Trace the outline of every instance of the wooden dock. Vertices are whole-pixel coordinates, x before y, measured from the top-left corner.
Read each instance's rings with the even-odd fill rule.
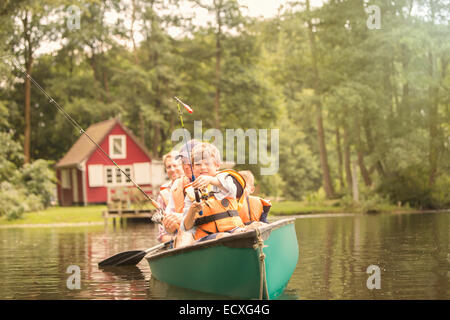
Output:
[[[151,219],[153,215],[155,212],[155,210],[149,209],[108,209],[104,211],[103,212],[103,216],[105,220],[105,225],[107,225],[108,218],[113,218],[113,225],[115,225],[115,218],[119,218],[119,221],[121,225],[122,223],[122,219],[131,218],[142,218]]]
[[[126,186],[119,186],[117,187],[109,187],[107,190],[107,209],[102,213],[105,220],[105,225],[107,225],[108,218],[113,218],[113,225],[115,225],[115,219],[118,218],[121,226],[123,219],[134,218],[151,219],[156,210],[148,208],[147,200],[137,189]],[[144,192],[150,195],[153,195],[153,189],[149,188],[143,188]]]

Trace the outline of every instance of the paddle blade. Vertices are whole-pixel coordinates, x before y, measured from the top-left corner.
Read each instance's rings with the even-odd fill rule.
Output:
[[[98,266],[100,267],[111,266],[115,266],[134,265],[138,264],[147,253],[146,251],[139,250],[135,250],[133,251],[128,251],[120,253],[117,254],[100,262],[99,262]]]

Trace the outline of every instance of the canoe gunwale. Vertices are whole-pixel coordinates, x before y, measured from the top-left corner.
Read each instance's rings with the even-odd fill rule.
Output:
[[[163,258],[184,253],[203,249],[218,246],[225,246],[233,248],[253,248],[253,247],[257,240],[257,234],[256,230],[252,230],[246,232],[234,234],[218,239],[201,242],[185,247],[166,250],[158,252],[146,257],[149,262]],[[283,219],[270,223],[259,228],[260,234],[263,240],[267,240],[269,238],[271,231],[294,222],[296,218],[289,218],[287,219]]]

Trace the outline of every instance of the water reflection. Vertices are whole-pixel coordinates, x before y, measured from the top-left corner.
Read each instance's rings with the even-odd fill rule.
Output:
[[[300,255],[297,267],[281,299],[448,299],[449,246],[449,213],[432,214],[374,215],[324,216],[296,219],[296,226]],[[153,278],[145,258],[137,266],[98,268],[98,262],[119,252],[131,250],[143,250],[156,244],[157,227],[149,223],[133,223],[129,222],[120,227],[106,226],[73,227],[57,228],[0,229],[0,299],[229,299],[222,296],[214,296],[172,286]],[[369,290],[366,285],[367,277],[366,268],[373,263],[381,268],[381,290]],[[81,270],[81,290],[68,290],[66,283],[68,277],[67,268],[71,265],[78,265]]]
[[[448,275],[449,265],[445,258],[448,252],[449,234],[448,212],[438,214],[423,214],[360,216],[337,218],[315,219],[298,219],[296,225],[297,235],[299,239],[300,261],[288,287],[298,294],[301,299],[448,299]],[[365,284],[369,275],[365,272],[370,264],[379,266],[381,270],[381,290],[369,290]]]

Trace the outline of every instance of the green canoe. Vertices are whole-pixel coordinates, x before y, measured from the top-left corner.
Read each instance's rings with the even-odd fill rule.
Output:
[[[172,249],[156,253],[146,257],[151,269],[152,277],[172,285],[203,292],[238,298],[272,299],[276,298],[282,293],[295,269],[299,256],[297,239],[295,229],[295,219],[284,219],[263,226],[256,230],[231,235],[223,238],[197,243],[188,247]]]

